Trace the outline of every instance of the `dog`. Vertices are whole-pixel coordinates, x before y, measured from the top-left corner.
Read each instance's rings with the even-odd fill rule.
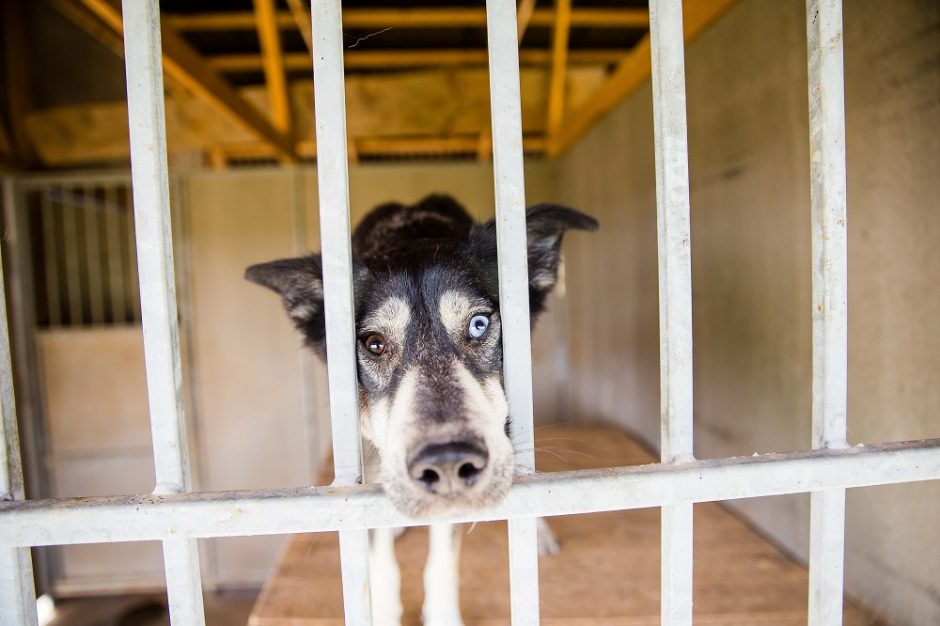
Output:
[[[374,208],[353,232],[352,242],[361,433],[379,454],[378,479],[395,507],[408,516],[425,519],[447,517],[498,505],[511,488],[514,472],[514,453],[509,436],[511,421],[504,389],[495,219],[478,225],[455,199],[445,195],[431,195],[412,205],[389,203]],[[325,359],[325,321],[321,257],[314,254],[253,265],[246,270],[246,278],[278,293],[289,316],[309,347]],[[556,282],[563,238],[568,229],[596,230],[598,221],[569,207],[542,203],[526,211],[530,319],[533,326]],[[461,625],[457,570],[460,537],[452,524],[432,524],[425,581],[424,623],[429,626]],[[401,613],[399,572],[394,553],[394,530],[377,528],[370,537],[370,563],[373,618],[377,624],[399,624]],[[547,533],[542,541],[551,548],[554,540]]]

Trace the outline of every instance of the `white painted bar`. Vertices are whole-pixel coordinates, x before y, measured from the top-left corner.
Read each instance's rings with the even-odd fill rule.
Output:
[[[23,501],[25,497],[13,381],[13,375],[2,258],[0,258],[0,501]],[[0,550],[0,624],[23,624],[27,626],[35,626],[37,622],[36,602],[30,549],[22,547],[6,547]],[[12,208],[15,199],[14,182],[5,179],[3,186],[3,203]]]
[[[65,266],[66,288],[69,316],[69,326],[80,326],[83,322],[83,308],[81,296],[80,265],[78,241],[76,194],[69,188],[63,186],[58,189],[59,204],[62,212],[63,242],[63,250],[65,254]]]
[[[510,434],[516,454],[517,473],[524,474],[535,472],[530,323],[521,110],[516,4],[514,0],[487,0],[487,29],[498,256],[500,301],[505,385],[511,419]],[[539,624],[537,526],[535,517],[510,520],[508,525],[512,624]]]
[[[122,324],[127,320],[126,302],[124,291],[124,271],[121,241],[123,234],[120,224],[121,217],[117,201],[116,187],[108,184],[105,188],[104,213],[106,238],[108,243],[107,247],[109,296],[112,320],[114,324]]]
[[[692,348],[690,210],[683,29],[681,0],[650,0],[650,22],[658,235],[661,389],[661,456],[664,463],[687,460],[693,457]],[[675,626],[691,626],[693,595],[693,508],[690,503],[664,506],[661,513],[661,622]]]
[[[940,438],[836,450],[824,449],[787,453],[520,476],[503,503],[494,508],[458,518],[432,521],[459,523],[658,507],[666,505],[781,495],[837,488],[848,488],[940,479]],[[292,489],[87,498],[0,503],[0,546],[158,540],[168,537],[223,537],[427,525],[433,520],[410,519],[397,512],[377,484],[361,486],[296,488]]]
[[[60,252],[60,248],[56,240],[55,225],[55,213],[51,202],[49,189],[42,189],[38,191],[40,204],[40,217],[42,225],[43,243],[43,258],[45,281],[46,302],[48,314],[48,323],[50,327],[57,327],[61,325],[61,312],[60,289],[58,273],[58,260]]]
[[[844,86],[841,0],[807,0],[807,25],[811,183],[813,298],[813,446],[817,448],[842,448],[846,446],[847,363],[847,256]],[[811,626],[837,626],[842,623],[845,505],[845,489],[835,489],[815,493],[811,495],[809,622]]]
[[[343,50],[342,9],[340,0],[312,0],[312,22],[314,50],[313,62],[322,267],[325,304],[328,377],[336,485],[354,485],[362,481],[362,459],[358,407],[359,402],[355,340],[355,315],[353,291],[349,208]],[[348,625],[371,624],[371,605],[368,583],[368,536],[366,532],[342,528],[340,538],[345,618]]]
[[[100,234],[100,223],[101,213],[95,192],[97,187],[87,183],[83,186],[82,197],[82,214],[85,243],[85,259],[87,270],[88,297],[90,314],[90,318],[93,325],[101,325],[104,320],[104,292],[102,282],[103,273],[101,259]]]
[[[187,434],[182,396],[182,384],[171,235],[159,7],[158,0],[123,0],[123,13],[129,123],[139,279],[149,406],[156,478],[156,493],[181,493],[190,488]],[[162,543],[171,622],[176,626],[205,624],[197,544],[194,539],[169,538]]]

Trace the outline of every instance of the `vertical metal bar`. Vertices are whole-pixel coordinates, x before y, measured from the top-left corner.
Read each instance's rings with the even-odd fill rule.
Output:
[[[138,261],[148,394],[157,484],[156,491],[164,493],[180,492],[190,489],[189,460],[183,398],[170,218],[159,7],[157,0],[123,0],[123,12],[128,104]],[[204,625],[204,616],[198,551],[196,540],[168,540],[163,543],[164,558],[171,622],[175,625]]]
[[[40,208],[43,236],[43,261],[45,273],[46,301],[49,327],[57,327],[61,325],[61,313],[60,290],[58,271],[59,248],[56,236],[56,224],[54,211],[49,196],[51,191],[47,188],[40,188],[38,192],[40,200]]]
[[[104,293],[103,289],[100,236],[100,214],[94,186],[89,183],[83,186],[82,203],[85,243],[85,256],[88,280],[88,296],[91,321],[93,325],[101,324],[104,319]]]
[[[74,202],[75,193],[66,196],[65,187],[58,187],[59,205],[62,212],[63,232],[64,239],[63,248],[65,256],[66,290],[68,299],[69,321],[69,326],[80,326],[83,322],[80,270],[80,252],[78,244],[78,233],[76,216],[77,208]]]
[[[141,318],[140,284],[137,266],[137,248],[135,234],[135,217],[132,209],[133,203],[133,189],[125,186],[125,202],[122,206],[122,214],[125,222],[126,236],[124,240],[127,247],[128,289],[129,295],[127,302],[130,306],[131,320],[137,323]]]
[[[107,242],[107,248],[110,307],[113,324],[120,324],[126,322],[126,307],[123,278],[124,268],[121,241],[123,234],[120,224],[121,217],[117,200],[116,187],[112,184],[108,184],[105,188],[104,204],[105,234]]]
[[[661,455],[664,462],[688,460],[693,457],[693,404],[690,215],[682,0],[650,0],[651,61],[652,73],[658,229],[661,390]],[[693,596],[693,508],[691,504],[664,506],[661,513],[661,622],[672,625],[691,625]]]
[[[813,383],[812,426],[814,448],[842,448],[846,446],[847,382],[847,267],[846,192],[842,0],[807,0],[807,24],[811,191],[813,294]],[[835,489],[811,494],[809,609],[809,623],[813,626],[836,626],[842,624],[844,545],[845,489]]]
[[[21,500],[25,498],[13,380],[13,375],[2,259],[0,254],[0,500]],[[0,551],[0,624],[25,624],[33,626],[37,623],[37,617],[30,550],[26,548],[5,548]],[[13,214],[11,208],[15,198],[12,181],[6,180],[3,186],[3,201],[7,208],[7,215]]]
[[[362,478],[362,459],[358,409],[358,395],[349,208],[341,0],[313,0],[312,5],[312,28],[314,43],[314,83],[322,268],[324,286],[329,392],[336,484],[357,484]],[[346,623],[352,626],[371,623],[371,604],[369,592],[368,535],[367,531],[340,531],[340,546]]]
[[[487,28],[498,255],[499,263],[500,314],[503,331],[504,377],[512,428],[511,433],[518,473],[530,473],[535,471],[531,357],[530,316],[528,297],[527,238],[526,226],[516,3],[512,0],[487,0]],[[512,624],[539,624],[537,526],[535,518],[509,520],[510,583]]]

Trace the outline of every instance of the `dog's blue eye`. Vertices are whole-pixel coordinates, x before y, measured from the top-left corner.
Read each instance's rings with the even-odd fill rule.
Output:
[[[469,326],[469,333],[472,338],[479,338],[487,331],[489,324],[489,318],[485,315],[476,315],[471,318]]]

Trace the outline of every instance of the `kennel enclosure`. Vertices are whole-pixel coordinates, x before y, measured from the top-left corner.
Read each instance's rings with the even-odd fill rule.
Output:
[[[807,3],[810,66],[814,284],[814,451],[695,462],[691,454],[691,290],[688,186],[681,9],[679,2],[652,2],[651,17],[660,245],[663,422],[663,465],[563,474],[521,476],[504,504],[473,519],[513,519],[510,541],[514,623],[538,623],[533,516],[663,506],[663,622],[691,623],[691,510],[694,502],[811,491],[813,495],[811,567],[811,624],[833,624],[840,620],[844,488],[940,478],[940,443],[935,441],[848,448],[845,444],[846,324],[844,116],[842,102],[841,11],[839,2]],[[323,252],[333,280],[326,288],[331,351],[330,393],[334,419],[334,455],[344,470],[334,488],[226,493],[187,493],[184,423],[179,398],[179,363],[169,230],[158,21],[155,3],[125,2],[127,58],[142,308],[145,331],[158,490],[148,497],[13,502],[1,505],[0,524],[10,576],[2,588],[12,624],[29,614],[32,600],[26,546],[149,539],[163,541],[174,623],[199,623],[201,600],[195,538],[327,530],[342,531],[344,589],[349,623],[368,622],[366,527],[415,524],[393,511],[376,486],[357,486],[360,477],[348,240],[348,205],[340,11],[339,3],[314,2],[314,32],[320,53],[315,59]],[[510,2],[488,2],[502,310],[509,339],[505,346],[507,391],[517,429],[512,435],[515,445],[531,450],[531,397],[525,255],[515,6]],[[5,489],[21,500],[15,445],[8,445]],[[4,389],[4,420],[8,442],[16,438],[11,389]],[[532,460],[521,454],[520,467],[532,470]]]

